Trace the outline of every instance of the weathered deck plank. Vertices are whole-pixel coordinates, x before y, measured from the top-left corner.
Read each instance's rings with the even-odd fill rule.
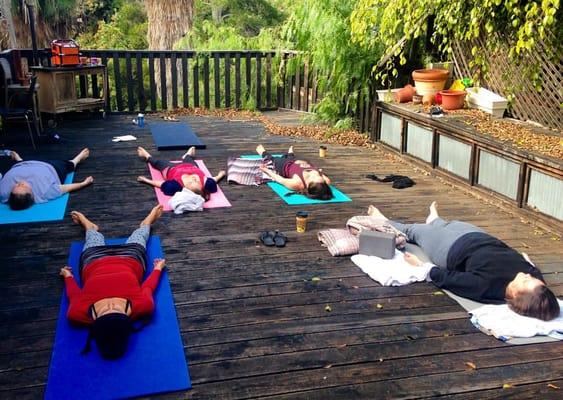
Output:
[[[294,232],[294,207],[287,206],[268,189],[221,185],[234,207],[181,216],[166,213],[152,232],[162,238],[183,341],[195,388],[189,392],[166,394],[163,398],[223,399],[266,398],[399,398],[449,396],[464,398],[549,398],[555,391],[546,387],[550,381],[560,386],[563,376],[562,343],[510,346],[478,332],[471,325],[464,311],[448,297],[434,295],[435,287],[425,283],[401,287],[380,287],[345,258],[333,258],[317,243],[316,230],[343,226],[349,217],[363,213],[369,204],[376,204],[389,217],[413,222],[425,219],[429,202],[438,200],[443,217],[465,219],[488,230],[535,260],[558,295],[563,295],[563,248],[553,232],[538,230],[513,215],[454,188],[383,151],[331,145],[328,159],[317,159],[318,144],[306,139],[268,135],[261,123],[190,116],[189,121],[209,147],[199,153],[213,173],[224,166],[229,154],[251,153],[258,142],[278,153],[294,143],[297,153],[318,163],[354,201],[349,203],[302,207],[311,212],[310,231],[301,235]],[[63,222],[0,226],[0,294],[0,397],[10,399],[41,398],[47,375],[62,288],[58,270],[65,264],[70,242],[82,239],[82,233],[66,216]],[[127,116],[114,116],[107,120],[68,121],[60,131],[67,141],[64,145],[45,145],[40,148],[42,158],[69,156],[88,145],[92,157],[77,171],[77,180],[94,174],[96,184],[72,195],[68,208],[81,210],[99,225],[106,237],[128,235],[155,202],[153,190],[135,182],[135,176],[148,173],[136,156],[135,147],[141,144],[160,157],[177,157],[179,152],[156,152],[149,131],[131,126]],[[383,175],[392,173],[410,175],[418,184],[402,192],[364,178],[367,172]],[[290,240],[284,249],[262,247],[256,239],[260,231],[276,229],[286,232]],[[111,136],[133,133],[140,138],[137,142],[111,143]],[[469,371],[466,361],[474,362],[479,368]],[[21,152],[24,157],[33,155],[25,146]],[[505,382],[518,386],[500,390]]]

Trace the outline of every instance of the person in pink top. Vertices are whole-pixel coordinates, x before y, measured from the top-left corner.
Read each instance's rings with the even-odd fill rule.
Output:
[[[210,194],[217,192],[217,183],[227,174],[222,169],[216,177],[206,177],[204,173],[198,166],[194,159],[196,147],[191,147],[182,157],[182,161],[178,163],[167,161],[154,159],[147,150],[142,147],[138,147],[137,154],[154,168],[160,171],[165,179],[164,181],[159,181],[140,176],[136,179],[141,183],[145,183],[158,188],[166,195],[171,196],[185,188],[201,196],[207,201],[209,198]]]
[[[330,185],[331,179],[323,173],[322,169],[316,167],[308,161],[304,160],[296,159],[293,150],[293,146],[290,146],[287,153],[280,157],[274,157],[265,149],[263,145],[259,145],[256,149],[257,153],[265,160],[270,161],[274,166],[275,172],[265,166],[260,169],[274,181],[281,184],[287,188],[313,199],[320,200],[329,200],[333,198],[333,194]]]

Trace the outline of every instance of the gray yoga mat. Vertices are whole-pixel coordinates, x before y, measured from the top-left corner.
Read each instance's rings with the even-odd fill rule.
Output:
[[[440,289],[460,305],[470,314],[473,310],[486,304],[461,297],[449,291],[450,290]],[[549,336],[536,336],[529,338],[512,338],[504,342],[514,345],[533,344],[559,341],[558,340]],[[405,250],[417,256],[421,261],[426,262],[430,261],[428,257],[419,246],[409,243],[407,243]]]

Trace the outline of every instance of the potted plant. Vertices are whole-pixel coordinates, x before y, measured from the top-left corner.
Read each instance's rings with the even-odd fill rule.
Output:
[[[428,95],[435,96],[436,93],[443,89],[447,80],[449,75],[449,71],[444,69],[421,69],[413,71],[412,76],[415,83],[415,87],[418,94],[423,96]]]

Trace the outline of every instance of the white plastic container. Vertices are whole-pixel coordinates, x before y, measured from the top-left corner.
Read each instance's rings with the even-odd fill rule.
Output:
[[[376,90],[377,95],[377,99],[380,101],[387,102],[391,102],[395,101],[395,93],[399,91],[400,89],[398,88],[396,89],[388,89]]]
[[[484,88],[471,87],[465,89],[467,93],[466,100],[470,108],[476,108],[493,115],[494,117],[502,118],[508,103],[507,99],[495,93]]]

